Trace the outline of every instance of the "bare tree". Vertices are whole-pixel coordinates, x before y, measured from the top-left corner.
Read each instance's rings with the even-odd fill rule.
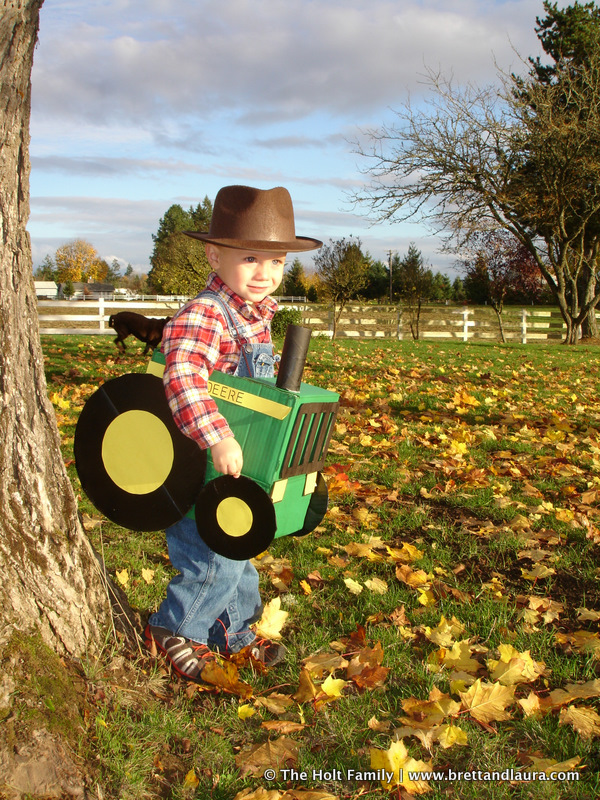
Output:
[[[39,634],[45,643],[58,652],[78,656],[99,651],[111,620],[111,606],[100,565],[81,527],[73,492],[64,467],[56,421],[47,393],[39,334],[29,235],[25,232],[29,214],[29,134],[31,71],[42,0],[5,1],[0,21],[0,220],[2,235],[0,242],[0,568],[0,645],[5,645],[14,631]]]
[[[573,70],[558,62],[555,83],[545,85],[533,75],[523,81],[499,73],[499,87],[454,86],[452,80],[432,71],[425,76],[430,92],[426,104],[414,109],[409,101],[397,113],[397,124],[367,133],[367,143],[358,147],[372,181],[355,197],[379,220],[421,218],[445,235],[447,246],[463,246],[474,232],[491,227],[505,228],[530,252],[553,293],[567,327],[566,342],[576,343],[581,325],[600,300],[597,278],[600,226],[600,43],[595,44],[586,63]]]

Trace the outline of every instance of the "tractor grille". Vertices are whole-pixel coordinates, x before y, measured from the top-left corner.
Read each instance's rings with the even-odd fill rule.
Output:
[[[281,478],[318,471],[322,469],[333,429],[333,425],[340,403],[309,403],[301,407],[297,416],[284,457]]]

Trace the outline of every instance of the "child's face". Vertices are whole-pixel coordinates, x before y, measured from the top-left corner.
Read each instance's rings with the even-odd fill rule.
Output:
[[[226,285],[239,295],[242,299],[252,302],[260,302],[278,287],[282,280],[286,253],[278,253],[236,249],[207,244],[206,249],[207,257],[212,269],[216,272]]]

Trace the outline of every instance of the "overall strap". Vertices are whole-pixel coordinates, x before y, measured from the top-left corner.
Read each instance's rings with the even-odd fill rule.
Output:
[[[206,297],[214,300],[221,309],[223,313],[230,335],[239,347],[240,353],[244,360],[249,375],[253,375],[253,370],[246,351],[247,340],[239,329],[231,312],[224,300],[216,293],[211,290],[206,289],[199,293],[197,297]],[[236,371],[236,375],[239,369],[239,365]]]
[[[215,301],[222,311],[231,336],[235,340],[239,342],[245,340],[237,326],[232,314],[222,297],[210,290],[206,289],[201,292],[197,295],[197,298],[209,298]]]

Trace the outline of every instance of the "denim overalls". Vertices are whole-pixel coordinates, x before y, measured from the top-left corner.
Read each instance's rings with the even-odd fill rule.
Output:
[[[280,360],[280,356],[274,356],[272,343],[258,343],[252,344],[243,336],[224,300],[214,292],[205,289],[198,297],[213,299],[220,307],[227,324],[230,336],[240,346],[240,360],[234,375],[240,377],[262,378],[274,376],[274,364]]]
[[[187,516],[166,530],[169,555],[172,565],[181,573],[172,579],[167,588],[167,594],[158,611],[150,616],[149,624],[166,628],[173,633],[218,649],[222,652],[235,652],[252,643],[255,637],[249,626],[260,618],[262,607],[258,586],[258,573],[250,561],[238,561],[224,558],[208,548],[198,533],[195,520]],[[214,292],[206,290],[199,294],[198,298],[210,297],[220,306],[231,336],[240,346],[240,359],[234,375],[241,377],[272,377],[279,356],[274,356],[272,343],[250,343],[243,335],[224,299]]]

